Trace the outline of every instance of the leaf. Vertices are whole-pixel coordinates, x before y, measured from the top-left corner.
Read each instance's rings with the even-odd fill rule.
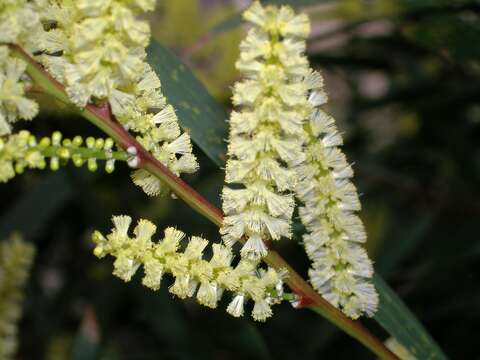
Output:
[[[157,44],[153,44],[149,50],[149,57],[155,61],[151,64],[156,70],[160,70],[160,75],[164,84],[165,92],[170,102],[177,107],[180,105],[179,118],[183,126],[191,129],[190,133],[193,141],[220,167],[224,166],[226,147],[223,141],[227,132],[227,127],[225,121],[226,115],[219,104],[210,96],[205,88],[183,64],[169,51]],[[374,278],[382,302],[379,313],[375,318],[391,335],[399,340],[406,347],[417,354],[428,354],[428,359],[445,359],[445,357],[429,335],[399,298],[378,275]],[[406,324],[415,331],[415,339],[408,335],[402,324]],[[193,114],[189,113],[193,107],[198,111]]]
[[[223,107],[219,105],[207,90],[186,66],[169,50],[154,41],[150,46],[148,52],[148,61],[158,74],[162,82],[162,89],[168,100],[175,108],[182,127],[188,131],[195,142],[215,163],[220,164],[225,161],[225,146],[224,142],[227,132],[225,122],[227,115]]]
[[[374,274],[373,282],[380,296],[380,306],[374,318],[379,324],[393,336],[413,355],[418,359],[426,360],[433,359],[431,360],[448,359],[441,350],[422,325],[404,303],[378,274]]]

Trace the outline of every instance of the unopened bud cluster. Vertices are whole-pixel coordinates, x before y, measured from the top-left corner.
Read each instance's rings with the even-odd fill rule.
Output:
[[[106,237],[96,230],[92,237],[96,245],[93,253],[100,258],[109,255],[115,257],[113,274],[128,282],[143,264],[144,273],[142,284],[154,290],[158,290],[164,274],[170,274],[175,280],[169,288],[170,292],[182,299],[195,296],[199,304],[215,309],[225,290],[234,294],[233,299],[227,307],[227,312],[236,317],[243,316],[245,303],[250,299],[254,302],[252,317],[258,321],[264,321],[273,314],[270,306],[280,301],[283,294],[282,275],[270,267],[268,270],[258,269],[258,262],[245,259],[240,260],[236,266],[232,266],[233,255],[228,247],[220,244],[212,244],[213,255],[208,261],[203,258],[203,253],[210,242],[200,237],[192,237],[181,251],[182,241],[185,237],[184,233],[174,228],[166,228],[162,241],[156,242],[151,240],[156,231],[156,226],[147,220],[140,220],[133,231],[134,237],[130,236],[128,232],[132,219],[127,216],[113,216],[114,229]]]
[[[97,160],[105,160],[105,169],[107,173],[113,173],[115,166],[115,161],[118,160],[128,161],[128,155],[121,151],[113,151],[114,145],[113,140],[109,138],[105,139],[89,137],[84,141],[82,137],[77,136],[72,139],[62,139],[62,134],[58,132],[53,133],[51,137],[45,137],[39,140],[27,131],[23,130],[18,133],[4,138],[0,138],[0,182],[7,182],[17,174],[21,174],[27,169],[45,169],[47,166],[54,171],[58,170],[61,165],[65,165],[70,161],[77,167],[83,166],[86,162],[89,171],[96,171],[98,168]]]

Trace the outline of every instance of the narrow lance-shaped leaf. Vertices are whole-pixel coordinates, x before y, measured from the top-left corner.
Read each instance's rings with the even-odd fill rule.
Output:
[[[385,282],[377,273],[373,279],[376,288],[380,296],[380,306],[374,318],[381,326],[397,339],[397,341],[401,344],[414,356],[418,359],[429,359],[442,360],[447,358],[422,325],[399,297]]]

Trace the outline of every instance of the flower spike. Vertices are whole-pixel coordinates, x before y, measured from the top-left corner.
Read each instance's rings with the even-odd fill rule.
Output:
[[[279,8],[272,6],[263,7],[258,1],[244,12],[244,18],[253,25],[244,41],[240,44],[241,54],[236,66],[246,79],[234,85],[233,103],[241,110],[232,112],[230,120],[230,133],[226,171],[226,182],[235,186],[224,188],[222,197],[225,216],[221,232],[224,242],[229,246],[245,237],[247,241],[241,252],[243,258],[256,259],[264,257],[267,253],[266,241],[291,237],[291,219],[294,207],[294,193],[296,182],[295,167],[304,161],[302,148],[305,138],[303,123],[311,109],[307,96],[307,88],[302,80],[308,73],[308,63],[304,55],[306,38],[310,30],[308,18],[304,15],[295,15],[291,8],[284,6]],[[230,309],[235,313],[240,313],[241,295],[237,295],[235,305]],[[257,308],[259,314],[261,308],[267,313],[265,306]]]
[[[366,241],[366,234],[362,222],[356,213],[361,207],[356,188],[350,180],[353,176],[353,171],[339,147],[344,142],[336,127],[334,119],[320,107],[328,101],[323,88],[323,79],[320,73],[312,71],[306,76],[304,81],[310,93],[309,100],[315,108],[305,128],[308,138],[306,145],[306,162],[296,168],[299,181],[295,195],[304,204],[299,210],[300,217],[308,232],[303,237],[305,249],[312,262],[312,267],[309,271],[310,280],[314,288],[333,305],[343,310],[345,314],[355,319],[362,315],[373,316],[378,306],[378,294],[369,280],[373,274],[372,264],[366,252],[360,245]]]
[[[181,132],[176,114],[172,106],[168,104],[161,90],[161,81],[146,60],[146,47],[150,40],[150,28],[147,22],[138,18],[143,14],[154,9],[155,1],[151,0],[124,1],[120,0],[103,1],[81,0],[77,1],[67,0],[54,1],[50,0],[37,0],[43,23],[49,24],[42,37],[43,51],[38,59],[57,80],[64,84],[71,101],[79,107],[85,107],[88,103],[101,104],[108,101],[116,118],[124,127],[137,136],[137,140],[163,164],[177,175],[196,172],[198,164],[193,154],[189,134]],[[149,195],[153,196],[169,192],[156,177],[141,169],[132,171],[132,180]],[[141,166],[139,158],[132,153],[128,163],[131,168],[135,169]]]
[[[10,239],[0,242],[0,340],[0,359],[7,360],[13,360],[18,346],[17,339],[18,330],[17,323],[21,316],[22,312],[23,288],[28,280],[30,269],[32,265],[35,253],[35,249],[33,245],[23,240],[18,236],[12,236]]]
[[[134,238],[127,233],[131,223],[131,218],[127,216],[113,216],[114,229],[106,237],[97,231],[93,232],[92,239],[95,244],[94,255],[100,258],[110,255],[115,258],[113,274],[125,281],[129,282],[143,264],[144,272],[142,284],[154,290],[158,290],[165,273],[173,276],[174,282],[169,288],[170,292],[182,299],[192,297],[196,294],[196,298],[199,303],[210,308],[216,308],[225,290],[235,294],[226,311],[233,316],[240,317],[244,312],[244,304],[250,299],[255,303],[252,315],[255,320],[264,321],[272,315],[270,306],[281,301],[284,272],[278,272],[271,268],[267,270],[257,270],[258,262],[242,259],[236,266],[232,266],[233,255],[229,248],[220,244],[212,244],[213,254],[209,261],[205,260],[203,254],[209,242],[202,238],[193,236],[187,243],[185,247],[181,245],[186,234],[174,228],[167,228],[161,241],[157,242],[151,241],[156,229],[155,225],[146,220],[140,220],[134,230]]]

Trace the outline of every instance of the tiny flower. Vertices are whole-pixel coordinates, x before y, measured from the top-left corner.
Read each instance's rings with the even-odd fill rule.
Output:
[[[119,249],[129,240],[128,232],[132,219],[128,216],[113,216],[112,220],[114,224],[114,228],[108,237],[109,241],[115,249]]]
[[[266,319],[272,316],[272,311],[269,303],[265,300],[261,299],[261,300],[255,302],[255,304],[252,312],[252,316],[256,321],[260,321],[262,322],[266,321]]]
[[[142,280],[142,284],[147,287],[153,290],[157,290],[160,288],[160,284],[163,276],[164,270],[164,266],[160,262],[156,261],[153,257],[149,258],[147,257],[144,263],[144,267],[145,275]]]
[[[163,188],[159,179],[151,174],[145,170],[141,169],[132,173],[131,177],[134,183],[138,186],[140,186],[147,195],[154,196],[159,195],[162,191]]]
[[[113,274],[120,278],[126,282],[130,281],[133,276],[139,268],[140,264],[135,261],[133,257],[129,253],[125,251],[120,251],[118,254],[116,259],[114,263],[114,270]]]
[[[267,247],[266,247],[264,242],[261,238],[261,237],[257,235],[254,235],[249,237],[247,241],[243,247],[241,251],[242,257],[253,258],[254,260],[257,256],[264,257],[267,255],[268,251]]]
[[[227,308],[227,312],[231,315],[235,317],[239,317],[243,316],[244,312],[244,305],[245,295],[243,294],[237,294],[230,303]]]
[[[191,280],[191,276],[188,274],[181,274],[183,275],[178,274],[175,279],[174,284],[170,287],[169,291],[173,294],[177,296],[182,299],[192,296],[195,292],[197,283]]]
[[[206,282],[201,284],[198,290],[197,297],[198,302],[203,305],[212,308],[216,308],[219,298],[219,294],[217,286],[215,283],[210,283]]]

